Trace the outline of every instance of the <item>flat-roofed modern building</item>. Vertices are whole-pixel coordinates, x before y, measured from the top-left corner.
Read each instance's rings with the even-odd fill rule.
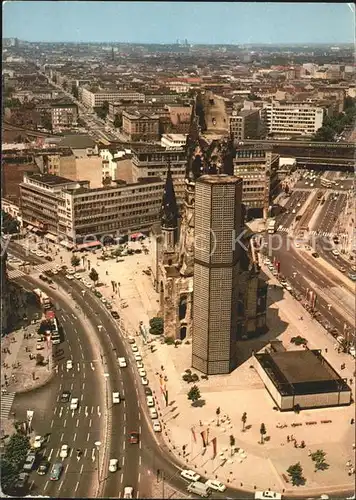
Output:
[[[268,392],[281,411],[289,411],[297,408],[302,409],[347,405],[351,404],[351,389],[347,383],[347,379],[343,379],[324,358],[319,350],[307,350],[301,350],[278,352],[266,352],[262,354],[256,354],[254,358],[254,365]]]
[[[223,174],[203,175],[196,181],[195,190],[195,231],[194,276],[193,325],[192,348],[192,367],[206,374],[221,374],[230,372],[237,366],[238,308],[241,247],[234,244],[235,239],[240,232],[243,224],[242,205],[242,179],[237,177]]]
[[[323,108],[311,103],[303,102],[298,103],[294,102],[277,101],[273,101],[265,105],[266,112],[267,128],[270,134],[291,136],[298,135],[312,136],[318,129],[322,127],[324,112]]]
[[[149,230],[153,224],[159,222],[162,196],[164,188],[164,181],[159,178],[142,178],[134,183],[127,183],[123,181],[116,181],[116,186],[91,189],[88,181],[74,182],[64,178],[48,174],[24,175],[24,181],[20,184],[21,194],[21,209],[24,226],[32,226],[47,234],[48,239],[54,239],[58,237],[73,246],[78,245],[84,248],[86,244],[105,237],[114,237],[131,232]]]

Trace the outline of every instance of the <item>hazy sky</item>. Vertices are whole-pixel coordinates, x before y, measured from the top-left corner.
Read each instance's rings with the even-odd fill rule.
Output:
[[[281,3],[173,2],[111,2],[41,1],[35,2],[10,1],[3,3],[3,37],[16,37],[22,40],[31,41],[115,42],[170,43],[186,39],[191,43],[346,43],[354,42],[355,24],[354,7],[346,3]]]

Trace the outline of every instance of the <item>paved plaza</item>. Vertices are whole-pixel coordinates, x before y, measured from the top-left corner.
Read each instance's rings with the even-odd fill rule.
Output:
[[[241,364],[231,375],[210,377],[197,382],[201,392],[201,402],[193,407],[186,397],[190,385],[181,378],[186,369],[190,368],[191,346],[189,340],[176,347],[153,340],[155,348],[153,353],[137,338],[144,360],[150,385],[154,392],[164,426],[163,438],[170,449],[190,468],[211,477],[216,476],[222,481],[237,487],[282,490],[302,493],[301,488],[294,488],[287,481],[286,468],[300,460],[307,481],[302,490],[310,495],[353,488],[354,476],[349,476],[346,464],[350,459],[354,466],[354,436],[355,426],[350,423],[355,413],[354,404],[348,407],[306,410],[296,414],[292,412],[281,413],[273,408],[274,404],[253,367],[251,351],[257,352],[265,347],[271,339],[279,338],[288,350],[295,348],[289,340],[294,336],[301,335],[308,338],[308,347],[321,349],[325,357],[340,374],[340,364],[345,363],[346,367],[341,374],[351,382],[354,397],[354,361],[350,355],[336,352],[334,348],[334,339],[285,291],[279,287],[270,287],[268,317],[269,332],[259,339],[240,343]],[[140,320],[148,326],[149,319],[159,312],[159,298],[153,287],[152,278],[143,273],[152,263],[150,254],[135,254],[124,258],[123,262],[98,260],[101,250],[94,254],[87,254],[85,259],[96,269],[103,284],[100,289],[105,297],[112,298],[111,280],[120,282],[119,291],[113,299],[124,323],[126,335],[136,335]],[[314,466],[308,454],[319,449],[324,450],[329,467],[327,471],[314,472]],[[54,261],[70,264],[71,252],[60,249]],[[167,408],[161,393],[160,377],[162,373],[170,399]],[[261,422],[265,424],[267,432],[264,445],[259,443]],[[305,441],[305,448],[295,447],[293,442],[288,442],[288,436],[294,436],[298,445]],[[201,434],[205,430],[209,443],[204,452]],[[242,430],[241,415],[247,413],[246,431]],[[216,437],[217,455],[214,460],[212,441]],[[235,437],[235,449],[231,450],[230,435]],[[269,275],[270,285],[277,285],[277,281]],[[218,406],[221,410],[218,423],[216,412]],[[141,243],[129,243],[134,247],[140,247]],[[301,314],[305,320],[300,321]]]

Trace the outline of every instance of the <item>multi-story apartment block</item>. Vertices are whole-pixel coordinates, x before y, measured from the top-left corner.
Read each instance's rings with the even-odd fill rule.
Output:
[[[101,90],[103,91],[93,92],[88,89],[83,88],[81,94],[81,99],[84,105],[90,108],[98,107],[102,106],[104,102],[113,103],[122,100],[127,100],[143,102],[145,101],[145,95],[139,92],[117,91]]]
[[[177,202],[180,206],[184,198],[186,160],[186,156],[184,148],[173,150],[168,150],[160,146],[143,145],[132,148],[132,170],[133,182],[137,181],[141,177],[159,177],[163,180],[166,180],[168,162],[171,166],[171,170]]]
[[[78,109],[76,104],[72,103],[58,103],[56,104],[52,104],[51,108],[52,124],[53,131],[60,131],[65,129],[69,129],[77,125],[78,119]]]
[[[292,135],[305,135],[310,136],[314,134],[318,129],[322,127],[324,112],[323,108],[309,103],[280,102],[276,101],[271,101],[273,102],[265,104],[267,124],[267,129],[270,134],[294,136]]]
[[[38,152],[35,157],[35,162],[38,166],[41,173],[54,175],[75,181],[77,177],[76,163],[76,159],[71,149],[67,148],[59,148],[55,149],[50,149]]]
[[[258,139],[260,135],[260,114],[258,109],[243,109],[238,113],[233,111],[229,119],[230,121],[230,133],[236,141],[241,141],[247,139]]]
[[[154,113],[150,114],[146,113],[141,113],[138,111],[131,112],[123,111],[122,116],[122,132],[132,141],[158,141],[160,137],[160,120],[158,115]]]
[[[260,146],[237,144],[235,146],[236,150],[235,157],[233,161],[234,167],[234,175],[243,179],[242,203],[244,203],[249,215],[253,215],[258,208],[258,212],[262,211],[263,217],[266,218],[268,213],[268,209],[270,202],[270,193],[277,179],[277,172],[279,164],[279,155],[272,154],[272,148],[265,146]]]
[[[74,182],[64,178],[47,174],[25,175],[20,187],[21,191],[21,204],[22,216],[24,224],[36,227],[50,238],[57,237],[66,241],[69,246],[76,246],[80,249],[90,245],[99,238],[112,237],[132,231],[146,230],[150,229],[151,225],[159,221],[161,204],[164,182],[159,178],[140,179],[135,183],[130,184],[123,181],[117,181],[116,187],[90,188],[88,181]]]

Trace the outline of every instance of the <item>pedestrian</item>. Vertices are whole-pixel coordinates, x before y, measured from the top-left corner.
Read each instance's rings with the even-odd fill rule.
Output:
[[[290,437],[291,436],[287,435],[287,440],[288,444],[290,441]]]
[[[325,353],[329,352],[328,351],[327,347],[326,349],[325,347]]]
[[[354,418],[351,418],[350,423],[352,426],[354,424],[355,420]]]

